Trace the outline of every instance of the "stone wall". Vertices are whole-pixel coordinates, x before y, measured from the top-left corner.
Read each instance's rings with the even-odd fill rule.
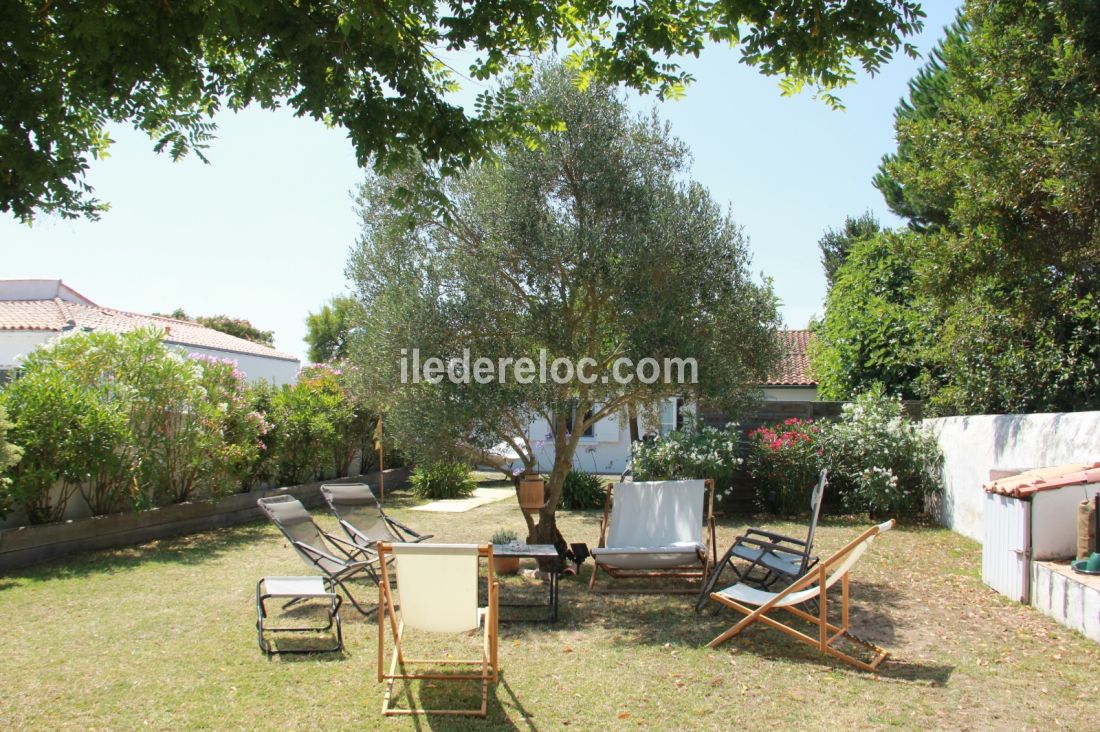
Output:
[[[357,477],[322,481],[301,485],[236,494],[214,501],[201,501],[174,505],[144,511],[113,514],[108,516],[78,519],[37,526],[29,526],[0,530],[0,572],[73,553],[128,545],[252,521],[261,515],[256,502],[258,498],[282,494],[295,495],[310,509],[323,504],[319,489],[323,483],[367,483],[376,487],[380,474],[375,472]],[[385,484],[387,489],[399,487],[408,481],[408,469],[399,468],[385,471]]]

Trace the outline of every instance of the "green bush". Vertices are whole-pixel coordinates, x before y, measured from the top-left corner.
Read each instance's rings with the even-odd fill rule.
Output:
[[[270,454],[266,459],[269,464],[263,471],[270,474],[283,485],[310,481],[322,476],[326,470],[331,470],[338,478],[348,475],[351,464],[359,453],[369,451],[369,440],[375,420],[352,385],[350,375],[339,369],[324,364],[302,368],[297,382],[269,394],[260,389],[254,392],[255,398],[267,401],[272,429],[266,443]]]
[[[11,478],[5,475],[5,472],[21,460],[23,452],[20,447],[11,443],[7,439],[7,432],[12,427],[12,423],[8,421],[4,408],[0,405],[0,519],[4,518],[10,512],[12,500],[10,493]]]
[[[941,491],[940,471],[942,460],[935,438],[920,425],[903,417],[900,399],[885,396],[878,386],[844,407],[840,421],[830,426],[824,437],[823,444],[830,473],[830,486],[841,494],[846,509],[874,514],[915,513],[925,510],[927,498]]]
[[[785,515],[799,514],[807,509],[811,493],[822,463],[820,440],[824,430],[819,424],[792,418],[783,422],[758,428],[749,432],[748,468],[754,482],[757,502],[761,509]]]
[[[595,474],[575,470],[571,470],[566,476],[562,488],[560,507],[565,510],[577,510],[598,509],[603,507],[605,499],[604,481]]]
[[[85,486],[89,505],[99,514],[115,509],[127,498],[133,466],[126,452],[129,436],[125,412],[110,398],[113,390],[106,385],[80,381],[86,376],[82,369],[93,359],[82,357],[87,347],[94,351],[110,337],[77,335],[64,338],[52,346],[34,350],[24,362],[20,377],[6,386],[0,397],[13,423],[7,437],[22,448],[23,458],[11,469],[6,502],[23,509],[32,525],[60,520],[64,516],[68,501]]]
[[[140,330],[124,334],[82,333],[69,335],[32,352],[22,365],[20,375],[0,395],[13,421],[12,439],[24,448],[24,460],[13,470],[7,496],[35,523],[60,520],[71,497],[79,490],[93,515],[222,495],[240,487],[259,451],[264,422],[245,399],[243,376],[230,361],[187,356],[177,349],[165,347],[160,332]]]
[[[674,431],[665,437],[649,442],[645,441],[633,443],[633,467],[636,480],[657,480],[702,478],[715,480],[719,485],[728,482],[742,462],[736,424],[730,423],[723,429],[704,426],[695,421],[688,421],[682,430]]]
[[[477,487],[467,464],[458,462],[439,462],[415,468],[410,479],[414,494],[421,498],[435,500],[468,497]]]

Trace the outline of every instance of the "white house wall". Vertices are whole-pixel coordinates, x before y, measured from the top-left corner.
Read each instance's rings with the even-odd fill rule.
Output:
[[[237,368],[244,373],[247,381],[251,383],[262,379],[272,382],[277,386],[296,383],[300,362],[231,352],[173,344],[185,349],[188,353],[204,355],[216,358],[226,358],[234,360],[238,363]]]
[[[763,400],[768,401],[817,401],[817,390],[816,386],[800,387],[765,387],[762,389],[763,393]]]
[[[944,473],[945,492],[941,503],[940,520],[946,526],[981,543],[983,536],[983,484],[989,481],[991,470],[1021,470],[1072,463],[1100,461],[1100,412],[1088,412],[1017,415],[984,415],[923,420],[934,432],[944,456]]]
[[[595,424],[592,437],[582,437],[573,460],[573,468],[580,471],[613,474],[621,473],[629,460],[631,452],[629,428],[619,423],[619,415],[612,414]],[[552,439],[548,439],[549,425],[544,419],[537,419],[529,426],[528,435],[538,459],[537,469],[541,472],[549,472],[553,466],[554,451]]]
[[[11,369],[18,366],[22,358],[39,346],[57,335],[55,331],[29,331],[19,330],[0,332],[0,369]]]
[[[290,384],[296,381],[300,362],[253,355],[167,343],[189,353],[236,360],[240,371],[244,372],[247,382],[253,382],[262,379],[272,382],[276,385]],[[13,331],[0,331],[0,369],[9,369],[17,367],[23,358],[37,347],[59,336],[55,331]]]

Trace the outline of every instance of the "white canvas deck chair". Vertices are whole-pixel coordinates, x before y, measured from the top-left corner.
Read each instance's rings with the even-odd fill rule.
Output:
[[[715,554],[714,485],[710,479],[651,482],[623,482],[608,486],[598,548],[591,551],[595,564],[589,585],[592,592],[600,570],[615,578],[676,578],[704,580]],[[696,589],[606,589],[605,592],[627,592],[696,593]]]
[[[499,586],[492,573],[492,545],[380,543],[378,547],[382,574],[379,605],[378,680],[388,681],[382,709],[384,715],[433,714],[483,716],[487,714],[488,686],[498,680],[497,647]],[[391,705],[395,681],[421,679],[442,682],[481,682],[480,706],[472,709],[395,709]],[[483,631],[481,658],[465,660],[445,659],[416,659],[406,656],[402,645],[408,631],[430,633],[472,633],[480,627]],[[479,561],[482,557],[487,560],[488,600],[486,607],[478,607]],[[394,645],[389,670],[385,670],[385,638],[388,624]],[[447,666],[469,667],[468,671],[446,672],[441,669]],[[396,571],[396,591],[391,586],[388,575]],[[414,672],[409,666],[427,666],[429,670]],[[391,557],[397,561],[389,567]]]
[[[759,621],[844,662],[866,671],[874,672],[888,655],[886,651],[849,633],[849,571],[870,546],[877,536],[893,527],[895,523],[893,519],[869,529],[781,592],[773,593],[740,582],[710,595],[711,599],[744,614],[745,618],[710,642],[707,646],[714,648],[740,633],[746,628]],[[816,639],[774,618],[777,610],[784,610],[816,626],[818,630]],[[842,638],[847,638],[869,649],[875,655],[869,663],[845,653],[833,645]],[[841,585],[840,626],[828,622],[828,591],[839,581]],[[818,612],[816,616],[797,607],[811,600],[818,600]]]

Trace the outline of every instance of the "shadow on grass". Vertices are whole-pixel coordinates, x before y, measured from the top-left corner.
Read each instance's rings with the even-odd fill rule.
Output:
[[[602,628],[605,637],[613,643],[632,646],[672,646],[699,648],[737,622],[739,616],[711,602],[698,614],[692,609],[697,595],[588,593],[587,582],[593,567],[589,564],[578,578],[562,582],[558,624],[512,623],[502,626],[502,637],[519,638],[582,628]],[[906,616],[893,610],[903,605],[904,594],[888,584],[852,581],[851,592],[855,601],[851,607],[850,628],[855,635],[888,649],[897,641],[899,626],[894,618]],[[847,669],[841,662],[826,658],[811,647],[793,640],[772,629],[762,626],[748,630],[735,640],[737,651],[755,654],[765,659],[786,659]],[[951,666],[913,663],[901,660],[891,660],[878,673],[883,678],[940,685],[945,684],[953,671]],[[657,580],[641,581],[614,580],[608,587],[657,589],[670,586],[685,587],[684,583]],[[839,623],[839,593],[830,593],[830,618]],[[817,631],[807,624],[803,631],[813,636]],[[601,576],[596,589],[606,580]],[[790,617],[796,625],[802,622]]]
[[[350,658],[345,651],[332,651],[322,650],[324,643],[332,644],[332,640],[324,639],[292,638],[279,638],[275,643],[275,648],[283,653],[268,655],[267,660],[272,662],[293,663],[322,663],[345,662]],[[260,650],[261,655],[265,655],[262,650]]]
[[[131,569],[150,563],[192,565],[200,564],[260,542],[272,540],[273,535],[267,523],[256,522],[169,538],[154,540],[138,545],[94,551],[58,558],[8,574],[14,579],[50,580],[76,578]]]
[[[467,730],[473,728],[485,729],[539,731],[530,713],[524,706],[508,683],[505,673],[500,672],[497,684],[489,684],[486,717],[431,714],[401,715],[415,730]],[[405,681],[398,680],[393,687],[394,705],[404,709],[423,709],[425,702],[429,708],[468,708],[477,706],[480,692],[480,682],[472,681],[457,682]],[[509,712],[520,719],[521,724],[516,724],[509,717]],[[380,709],[376,712],[379,718],[383,717]]]

